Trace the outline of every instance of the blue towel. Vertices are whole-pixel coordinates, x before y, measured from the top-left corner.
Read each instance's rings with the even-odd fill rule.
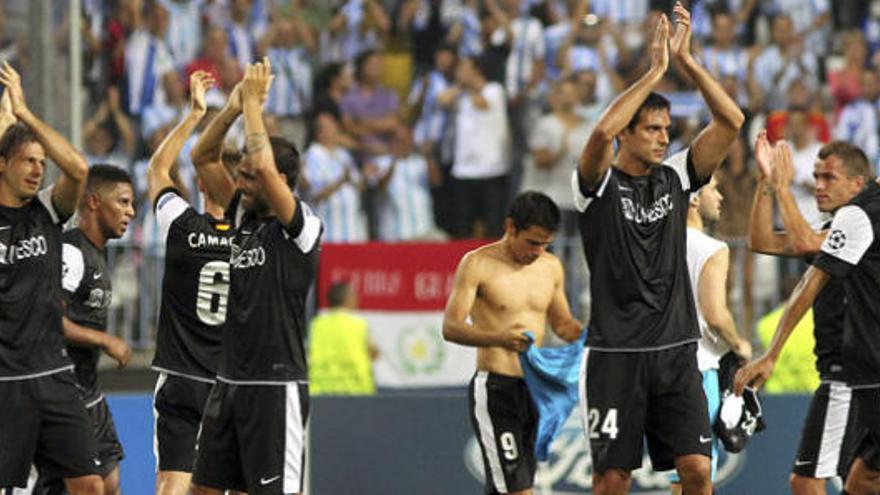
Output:
[[[532,345],[527,350],[520,353],[520,361],[527,387],[539,414],[539,421],[535,449],[536,458],[540,461],[548,460],[550,445],[562,428],[579,399],[578,391],[580,364],[587,332],[584,330],[579,340],[560,347],[542,348]],[[525,332],[531,341],[535,341],[534,333]]]

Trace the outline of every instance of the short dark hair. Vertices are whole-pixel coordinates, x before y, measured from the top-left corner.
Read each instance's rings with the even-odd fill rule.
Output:
[[[25,125],[21,123],[15,123],[7,129],[0,139],[0,157],[8,160],[17,152],[20,146],[32,142],[38,142],[36,135]]]
[[[330,286],[327,292],[327,299],[330,307],[338,307],[343,305],[347,294],[350,287],[348,282],[343,281],[334,283]]]
[[[626,128],[631,131],[634,130],[641,118],[642,114],[648,111],[659,110],[669,110],[671,105],[668,99],[660,94],[655,92],[651,92],[640,106],[628,124]]]
[[[132,179],[130,174],[125,170],[114,165],[102,163],[92,165],[89,169],[89,172],[86,184],[86,192],[94,192],[107,185],[122,183],[126,183],[132,186]]]
[[[525,230],[532,226],[537,226],[552,232],[558,231],[560,220],[560,212],[558,207],[551,198],[541,192],[533,191],[524,191],[516,196],[508,209],[507,216],[512,222],[517,231]]]
[[[462,57],[460,61],[470,60],[474,67],[480,74],[484,79],[489,80],[491,72],[491,61],[485,56],[480,56]]]
[[[296,187],[301,168],[299,152],[294,144],[283,138],[276,136],[271,136],[270,141],[277,170],[286,176],[288,186],[294,191]]]
[[[363,67],[371,57],[375,55],[379,55],[379,52],[375,50],[366,50],[357,56],[355,60],[355,77],[358,82],[362,81],[363,77]]]
[[[835,156],[841,159],[843,168],[848,176],[853,177],[861,176],[867,181],[874,177],[874,173],[871,165],[865,153],[860,148],[845,141],[831,141],[821,147],[818,153],[818,157],[823,160],[831,156]]]

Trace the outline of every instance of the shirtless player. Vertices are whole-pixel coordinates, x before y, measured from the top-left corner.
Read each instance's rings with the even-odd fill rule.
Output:
[[[575,341],[580,335],[582,326],[571,314],[564,290],[564,271],[559,259],[544,250],[552,241],[559,224],[559,210],[550,198],[538,192],[523,192],[515,198],[505,219],[505,233],[501,240],[467,253],[460,262],[444,316],[443,333],[445,340],[477,348],[477,370],[468,390],[472,422],[482,451],[486,474],[486,494],[530,494],[536,468],[534,449],[538,416],[525,384],[518,354],[527,348],[530,341],[523,333],[528,329],[534,333],[536,342],[542,342],[548,322],[556,334],[568,341]]]

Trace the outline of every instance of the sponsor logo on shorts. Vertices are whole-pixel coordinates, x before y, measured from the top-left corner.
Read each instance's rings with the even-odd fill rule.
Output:
[[[539,464],[534,486],[536,493],[547,492],[556,495],[581,495],[592,488],[592,462],[579,415],[575,413],[569,419],[552,445],[548,462]],[[643,459],[642,467],[632,472],[633,483],[630,493],[642,495],[668,495],[670,471],[658,472],[653,470],[649,457],[646,453]],[[733,454],[723,452],[720,457],[716,474],[715,486],[719,487],[733,480],[745,465],[747,453]],[[472,436],[466,444],[464,453],[465,463],[471,475],[482,483],[484,475],[482,457],[477,439]]]
[[[700,443],[708,443],[712,441],[712,439],[711,437],[707,437],[700,435],[699,439]]]

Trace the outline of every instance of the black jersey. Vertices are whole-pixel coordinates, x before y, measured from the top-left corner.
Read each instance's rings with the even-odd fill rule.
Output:
[[[52,187],[40,191],[26,206],[18,208],[0,207],[0,380],[17,380],[31,378],[69,369],[73,366],[66,355],[62,333],[61,256],[61,226],[66,219],[59,214],[52,203]]]
[[[649,176],[630,176],[614,166],[610,167],[595,190],[588,190],[575,170],[572,185],[579,216],[580,232],[591,276],[591,319],[587,345],[593,348],[611,351],[641,351],[654,350],[700,340],[686,260],[686,222],[690,191],[695,191],[708,181],[697,178],[688,150],[672,155],[665,164],[652,166]]]
[[[831,279],[817,296],[812,306],[813,312],[815,345],[814,350],[816,357],[816,368],[823,380],[845,381],[841,352],[843,337],[843,324],[845,316],[845,291],[842,279],[836,277]],[[828,222],[821,228],[824,230],[829,229],[832,222]],[[807,263],[813,263],[814,256],[806,259]]]
[[[307,293],[316,273],[322,224],[305,203],[297,199],[296,212],[289,225],[283,225],[276,217],[258,217],[247,213],[240,203],[240,196],[236,195],[227,211],[231,216],[235,230],[230,261],[231,283],[228,315],[223,334],[222,357],[217,379],[239,384],[282,383],[306,380],[307,370],[304,340],[307,333],[305,318]]]
[[[93,244],[80,229],[76,228],[62,233],[62,293],[65,304],[64,313],[67,318],[77,324],[93,330],[106,331],[108,311],[112,298],[111,274],[107,267],[105,252]],[[68,353],[74,364],[78,384],[82,387],[85,401],[89,403],[102,397],[97,382],[97,366],[101,351],[99,347],[67,342]]]
[[[837,211],[828,234],[816,259],[814,265],[834,276],[843,278],[846,294],[846,308],[842,354],[846,366],[845,373],[849,384],[854,387],[880,385],[880,305],[877,298],[880,293],[880,185],[873,181],[848,204]]]
[[[157,196],[155,210],[161,240],[165,248],[165,259],[158,327],[156,352],[152,363],[153,369],[202,380],[214,380],[220,356],[222,329],[227,317],[230,276],[229,261],[232,233],[231,226],[226,220],[217,220],[206,214],[199,214],[173,189],[166,189]]]

